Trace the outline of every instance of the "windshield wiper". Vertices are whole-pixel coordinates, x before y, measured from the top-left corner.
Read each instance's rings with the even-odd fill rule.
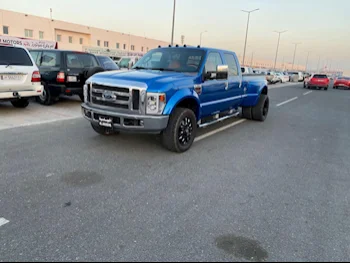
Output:
[[[137,67],[132,68],[138,70],[148,69],[150,68],[146,68],[137,66]]]

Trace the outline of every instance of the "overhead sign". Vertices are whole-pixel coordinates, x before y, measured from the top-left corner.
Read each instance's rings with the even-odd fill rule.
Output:
[[[5,44],[18,45],[23,46],[29,49],[57,49],[57,42],[51,41],[40,40],[36,40],[24,38],[11,37],[7,36],[0,35],[0,44]]]

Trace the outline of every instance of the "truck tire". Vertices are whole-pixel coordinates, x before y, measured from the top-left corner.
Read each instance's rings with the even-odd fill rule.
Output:
[[[43,92],[40,96],[36,97],[37,102],[38,102],[43,105],[48,106],[53,104],[56,100],[57,99],[53,97],[47,84],[43,83],[44,89],[43,88]]]
[[[265,120],[267,117],[269,109],[269,99],[267,95],[261,94],[258,102],[256,106],[252,107],[252,119],[258,121],[265,121]]]
[[[29,104],[29,103],[28,99],[18,99],[20,100],[11,101],[11,104],[16,108],[26,108]]]
[[[197,123],[195,113],[191,110],[187,108],[176,108],[170,116],[169,122],[167,128],[162,132],[161,137],[162,145],[167,149],[174,152],[181,153],[189,150],[193,143],[196,135],[197,127]]]
[[[91,123],[91,125],[94,131],[97,133],[101,135],[108,136],[120,133],[116,131],[115,131],[111,128],[103,127],[97,124]]]
[[[242,110],[242,117],[249,120],[252,120],[252,107],[243,107]]]

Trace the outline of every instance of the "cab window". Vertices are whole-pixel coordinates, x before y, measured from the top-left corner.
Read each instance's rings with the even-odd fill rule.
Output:
[[[210,53],[209,54],[205,65],[205,69],[207,73],[210,72],[216,72],[217,68],[217,66],[222,65],[223,63],[220,53],[216,52],[212,52]]]
[[[238,76],[238,68],[237,66],[235,57],[231,54],[226,54],[224,55],[227,65],[228,63],[229,71],[229,76]]]

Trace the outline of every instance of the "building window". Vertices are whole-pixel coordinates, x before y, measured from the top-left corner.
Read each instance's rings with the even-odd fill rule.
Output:
[[[100,40],[97,40],[97,46],[100,46]]]
[[[73,43],[73,37],[71,36],[69,36],[69,43]]]
[[[120,44],[118,43],[116,43],[116,48],[119,49],[120,48]]]
[[[133,45],[131,45],[131,50],[134,51],[135,50],[135,46]]]
[[[7,26],[3,26],[3,33],[4,35],[8,35],[9,33],[9,27]]]
[[[33,30],[31,30],[25,29],[25,37],[31,37],[32,39],[33,35]]]
[[[39,32],[39,39],[44,39],[44,32],[40,31]]]
[[[123,44],[123,49],[126,50],[126,44]]]
[[[107,48],[109,47],[109,42],[108,41],[104,41],[104,47],[108,47]]]
[[[61,35],[57,35],[57,42],[61,42],[62,40],[62,39]]]
[[[79,41],[81,42],[79,42],[81,46],[82,44],[83,46],[83,38],[79,38],[81,39]]]

